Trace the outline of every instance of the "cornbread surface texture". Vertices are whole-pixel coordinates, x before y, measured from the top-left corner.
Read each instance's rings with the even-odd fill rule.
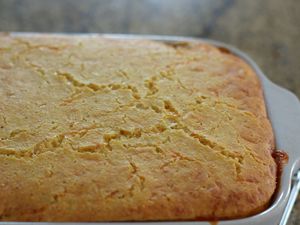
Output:
[[[228,219],[249,216],[264,210],[268,205],[276,187],[276,165],[272,155],[274,144],[272,129],[266,114],[262,91],[258,80],[252,69],[240,59],[225,51],[209,45],[198,43],[166,44],[143,40],[117,40],[94,36],[33,35],[25,36],[0,35],[0,221],[106,221]]]

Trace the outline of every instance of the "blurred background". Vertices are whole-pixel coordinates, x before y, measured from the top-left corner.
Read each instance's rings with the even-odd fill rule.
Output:
[[[99,33],[122,33],[145,34],[190,36],[215,39],[235,46],[250,55],[258,64],[269,78],[276,83],[292,91],[300,98],[300,0],[188,0],[0,0],[0,31],[49,32],[65,32],[84,33],[88,32]],[[300,197],[290,220],[288,225],[300,225]]]

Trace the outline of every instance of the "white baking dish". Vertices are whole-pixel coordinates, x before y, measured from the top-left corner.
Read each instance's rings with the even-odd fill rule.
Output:
[[[270,225],[279,224],[280,219],[281,219],[288,200],[290,196],[293,175],[299,170],[300,166],[300,103],[297,97],[290,92],[276,85],[269,80],[267,78],[252,59],[237,49],[231,46],[215,41],[203,39],[169,36],[129,35],[101,34],[100,35],[109,38],[136,39],[147,39],[165,42],[206,42],[226,49],[232,53],[243,59],[253,68],[260,79],[263,87],[268,113],[275,133],[276,141],[276,148],[283,150],[289,154],[289,162],[284,166],[278,190],[273,203],[268,209],[256,215],[249,217],[235,220],[219,221],[217,225]],[[167,225],[176,224],[191,224],[203,225],[216,224],[209,222],[190,221],[182,222],[184,221],[175,222],[137,222],[134,224],[146,224],[158,223]],[[0,222],[0,225],[23,225],[31,224],[33,223],[19,222]],[[44,222],[42,223],[36,222],[35,225],[49,225],[68,224],[66,223],[52,223]],[[12,35],[20,36],[27,35],[35,35],[31,33],[14,33]],[[100,223],[76,223],[82,225],[91,225],[98,224]],[[100,34],[81,34],[84,35],[98,35]],[[118,225],[123,223],[113,223]]]

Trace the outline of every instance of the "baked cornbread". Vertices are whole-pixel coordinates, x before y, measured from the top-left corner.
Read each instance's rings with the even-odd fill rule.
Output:
[[[266,114],[262,91],[257,77],[245,62],[227,52],[207,44],[187,43],[172,45],[142,40],[122,40],[106,39],[99,36],[30,35],[26,36],[0,35],[0,221],[115,221],[158,220],[229,219],[248,216],[259,212],[267,207],[276,187],[276,164],[271,154],[274,149],[273,132]]]

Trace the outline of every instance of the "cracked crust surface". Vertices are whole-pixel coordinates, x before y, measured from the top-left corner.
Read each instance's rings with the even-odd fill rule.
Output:
[[[266,112],[261,87],[253,71],[240,59],[210,45],[195,43],[171,45],[141,40],[115,40],[98,37],[69,36],[42,36],[13,37],[9,35],[1,35],[0,43],[0,221],[111,221],[162,220],[226,219],[248,216],[259,212],[267,207],[276,187],[276,164],[271,154],[274,149],[273,133]]]

